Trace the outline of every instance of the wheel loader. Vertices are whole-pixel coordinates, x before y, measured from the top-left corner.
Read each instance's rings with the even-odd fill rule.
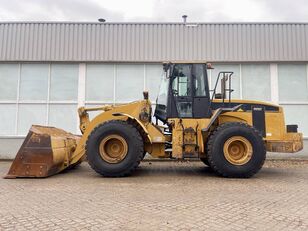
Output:
[[[86,159],[89,164],[97,173],[107,177],[121,177],[131,175],[147,153],[156,158],[187,159],[199,159],[220,176],[227,177],[247,178],[252,176],[260,170],[266,158],[266,152],[283,152],[292,153],[300,151],[303,147],[303,139],[302,134],[297,132],[297,125],[285,125],[283,107],[266,102],[232,99],[232,72],[219,72],[213,91],[210,91],[207,71],[212,65],[204,62],[168,62],[163,64],[163,75],[154,113],[153,114],[148,92],[143,92],[143,100],[121,105],[106,105],[94,108],[79,107],[81,137],[53,127],[33,125],[19,150],[6,178],[27,177],[45,177],[53,175],[77,165]],[[89,111],[102,111],[96,117],[90,120]]]

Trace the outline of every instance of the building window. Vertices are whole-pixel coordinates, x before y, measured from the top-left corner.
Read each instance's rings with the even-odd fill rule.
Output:
[[[78,76],[78,64],[51,64],[24,63],[20,64],[0,64],[0,80],[6,84],[1,86],[0,101],[0,119],[7,122],[0,125],[0,135],[13,135],[22,136],[26,135],[29,129],[32,124],[47,125],[64,128],[71,132],[76,132],[77,114]]]
[[[149,91],[149,95],[153,105],[154,110],[161,77],[163,72],[161,64],[86,64],[86,74],[85,87],[86,91],[85,104],[88,107],[95,107],[100,106],[103,104],[116,104],[127,103],[133,101],[143,99],[142,92],[143,90]],[[93,118],[101,112],[89,112],[90,118]]]
[[[30,103],[32,104],[27,104],[19,103],[18,106],[18,111],[17,130],[17,134],[20,135],[26,135],[29,129],[32,124],[40,125],[44,125],[46,124],[47,112],[47,105],[45,104],[36,104]]]
[[[149,96],[152,103],[156,103],[156,99],[158,95],[160,84],[161,78],[164,72],[163,73],[162,65],[158,64],[146,64],[145,67],[145,78],[146,76],[145,82],[146,82],[145,86],[145,90],[149,92]]]
[[[116,68],[116,103],[123,103],[130,102],[134,100],[142,98],[142,92],[144,89],[144,82],[145,78],[144,71],[144,65],[139,64],[141,65],[135,64],[134,65],[128,64],[119,64]]]
[[[57,104],[54,103],[49,105],[49,125],[53,125],[54,126],[71,132],[76,133],[76,131],[79,120],[77,122],[77,102],[74,103],[66,104],[61,103]]]
[[[17,108],[16,110],[16,104],[0,104],[0,120],[2,121],[0,124],[0,135],[13,135],[15,134],[16,120],[15,120]]]
[[[46,101],[48,96],[48,87],[49,69],[49,65],[47,64],[22,64],[20,68],[21,68],[20,81],[20,87],[19,100],[23,101],[28,100],[39,101],[41,100]]]
[[[304,115],[308,115],[308,105],[288,104],[282,104],[285,114],[285,118],[286,124],[297,124],[299,132],[302,132],[306,138],[308,135],[308,124],[307,119]]]
[[[234,91],[232,92],[231,97],[233,99],[239,99],[241,98],[240,79],[240,65],[236,64],[213,64],[214,69],[212,69],[208,72],[209,76],[209,85],[210,90],[214,90],[214,89],[217,79],[219,72],[224,71],[230,71],[234,72],[234,73],[231,78],[231,86]],[[216,92],[216,93],[220,93],[221,89],[221,83],[219,80],[217,85]],[[227,83],[227,89],[229,86],[229,80]],[[226,95],[229,95],[228,91]]]
[[[271,84],[270,79],[271,81],[270,72],[270,66],[267,64],[242,64],[241,67],[242,84],[242,88],[243,98],[246,99],[254,100],[271,101]]]
[[[307,70],[306,65],[296,64],[279,64],[278,67],[278,74],[279,96],[279,100],[284,102],[299,101],[308,101],[307,77]]]
[[[306,117],[302,115],[308,114],[308,102],[307,69],[307,64],[278,64],[278,81],[279,103],[283,106],[285,113],[285,119],[287,124],[298,124],[300,132],[303,132],[304,136],[308,136],[308,125]]]
[[[0,124],[0,136],[24,136],[32,124],[48,125],[58,127],[74,133],[78,132],[78,117],[77,113],[78,95],[83,96],[85,90],[85,98],[80,98],[79,102],[89,107],[98,106],[105,104],[120,104],[142,99],[142,90],[148,90],[154,110],[162,73],[161,64],[87,64],[85,73],[79,73],[80,64],[46,63],[0,63],[0,72],[0,120],[6,122]],[[298,124],[301,132],[307,137],[308,131],[308,124],[303,115],[308,113],[308,77],[306,64],[277,64],[277,83],[272,86],[279,99],[279,103],[285,108],[286,124]],[[233,99],[240,98],[271,101],[271,83],[270,68],[268,64],[214,64],[215,69],[209,71],[210,88],[213,89],[219,71],[233,71],[232,88],[235,90],[232,95]],[[85,74],[85,86],[82,85],[83,81],[77,82]],[[91,119],[101,112],[90,112]]]
[[[114,79],[115,65],[111,64],[88,64],[86,67],[86,101],[99,101],[103,103],[113,103],[114,101]]]
[[[50,86],[50,100],[52,101],[56,101],[71,100],[76,101],[76,100],[78,96],[78,80],[79,68],[78,64],[53,64],[51,69]]]
[[[161,65],[153,64],[145,64],[147,65],[139,64],[87,64],[86,69],[86,94],[85,103],[90,104],[97,105],[106,103],[111,104],[125,103],[140,99],[142,99],[142,92],[145,90],[149,91],[150,98],[154,104],[155,102],[159,88],[160,78],[162,74],[162,69]]]
[[[19,64],[0,64],[0,82],[1,80],[0,89],[0,101],[2,102],[0,105],[0,119],[3,123],[0,123],[0,135],[14,135],[15,133],[16,121],[15,116],[16,118],[17,107],[16,102],[18,91],[17,92],[18,87],[19,77]]]
[[[11,100],[16,100],[17,96],[18,83],[19,69],[19,65],[17,64],[0,64],[0,83],[1,81],[0,88],[0,100],[4,101]]]

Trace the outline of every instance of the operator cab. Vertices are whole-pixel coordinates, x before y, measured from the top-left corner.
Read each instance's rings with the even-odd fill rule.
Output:
[[[164,75],[162,79],[159,93],[157,98],[154,116],[158,119],[165,123],[168,118],[208,118],[211,116],[210,103],[210,98],[207,73],[207,63],[164,63]]]

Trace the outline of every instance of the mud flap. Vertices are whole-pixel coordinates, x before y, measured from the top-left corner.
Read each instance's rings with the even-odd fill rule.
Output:
[[[81,162],[84,157],[81,158],[73,163],[71,162],[71,158],[75,150],[80,137],[64,131],[64,130],[52,127],[33,125],[30,129],[12,164],[8,173],[4,178],[29,177],[47,177],[58,173],[69,167],[71,167]]]

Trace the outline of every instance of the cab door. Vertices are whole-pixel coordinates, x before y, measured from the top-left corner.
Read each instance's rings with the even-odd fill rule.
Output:
[[[176,64],[174,68],[170,83],[170,86],[168,108],[169,109],[168,118],[206,118],[210,117],[211,112],[209,108],[210,101],[206,69],[206,64]]]
[[[192,65],[187,64],[183,65],[175,65],[173,72],[171,83],[171,87],[170,96],[171,101],[169,105],[171,105],[171,117],[180,118],[193,118],[193,101],[192,78]]]
[[[192,104],[193,110],[193,118],[207,118],[211,117],[210,102],[209,90],[207,74],[206,64],[195,64],[194,63],[192,72],[193,86],[193,106]]]

